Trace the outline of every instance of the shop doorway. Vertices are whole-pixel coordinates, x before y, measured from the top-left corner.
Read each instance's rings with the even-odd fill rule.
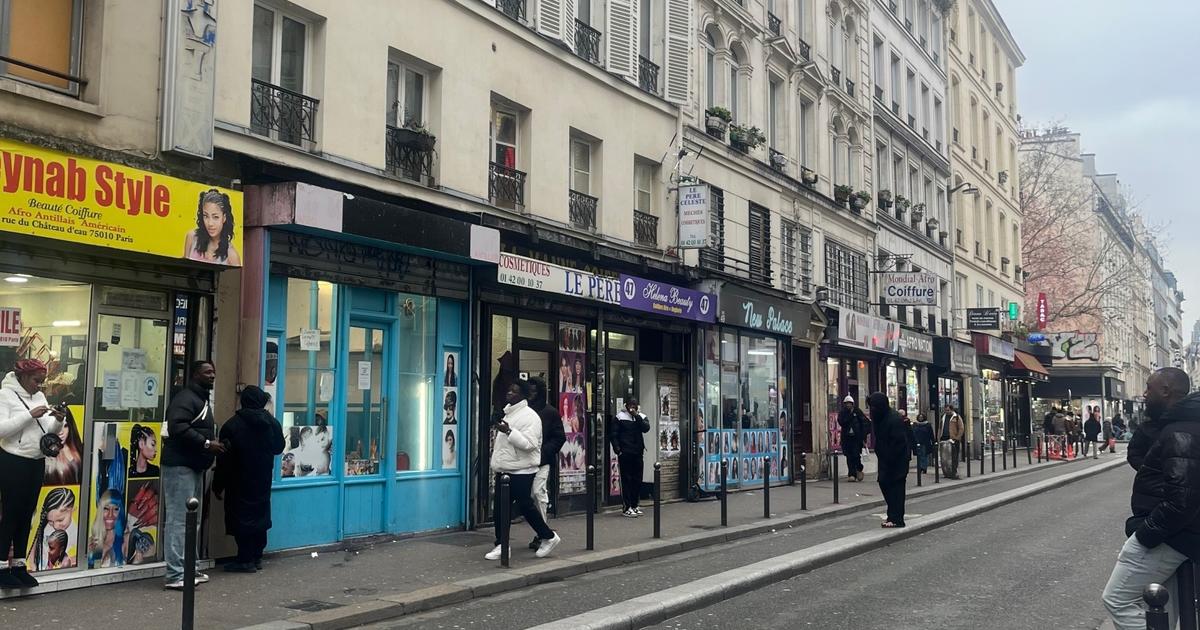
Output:
[[[387,494],[382,462],[386,462],[389,441],[386,434],[390,421],[390,403],[393,399],[392,384],[396,380],[389,377],[392,361],[389,329],[385,324],[352,319],[348,328],[346,391],[343,404],[344,432],[341,442],[344,446],[346,482],[341,509],[343,538],[386,531]],[[398,468],[406,468],[406,462],[397,461]]]

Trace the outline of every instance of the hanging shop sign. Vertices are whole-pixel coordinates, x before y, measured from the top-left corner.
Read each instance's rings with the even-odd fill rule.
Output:
[[[883,353],[894,354],[899,354],[899,343],[900,329],[897,323],[847,309],[840,309],[839,314],[838,339],[839,344]]]
[[[925,363],[933,363],[934,355],[933,337],[905,329],[901,329],[898,344],[899,356],[903,359]]]
[[[710,323],[716,322],[716,295],[628,275],[621,275],[619,279],[622,292],[621,305],[627,308],[657,314]]]
[[[163,100],[161,146],[163,150],[211,160],[213,151],[215,89],[216,83],[215,47],[218,29],[216,0],[167,0],[164,15],[165,27]]]
[[[678,191],[678,206],[679,226],[678,249],[690,249],[706,247],[709,243],[710,191],[708,185],[689,185],[680,187]]]
[[[115,164],[68,155],[0,138],[0,230],[70,242],[230,266],[241,266],[242,245],[242,193]]]
[[[719,297],[720,320],[724,323],[743,327],[774,334],[791,336],[804,334],[809,325],[811,317],[809,305],[761,294],[730,283],[726,283],[721,286]]]
[[[1010,362],[1015,361],[1015,348],[1013,344],[1007,341],[988,335],[977,333],[973,335],[974,339],[974,345],[977,353],[994,358]]]
[[[599,275],[504,252],[500,253],[497,278],[499,283],[530,289],[612,304],[621,305],[621,292],[619,279]]]
[[[1000,329],[1000,313],[999,309],[993,308],[967,308],[967,326],[968,330],[996,330]]]
[[[882,291],[888,305],[913,305],[936,306],[939,287],[939,279],[937,275],[932,273],[900,272],[881,273]]]
[[[1036,322],[1037,330],[1044,330],[1048,320],[1048,301],[1045,293],[1039,293],[1038,296],[1036,310]]]

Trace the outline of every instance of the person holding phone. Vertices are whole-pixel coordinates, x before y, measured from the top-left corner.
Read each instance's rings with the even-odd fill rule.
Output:
[[[6,557],[11,545],[13,561],[0,569],[0,588],[7,589],[33,588],[40,583],[27,571],[26,560],[33,518],[45,475],[45,457],[57,457],[63,442],[58,436],[65,413],[63,409],[50,407],[42,388],[48,373],[46,365],[37,359],[23,359],[16,362],[13,370],[7,373],[0,383],[0,549]]]
[[[650,431],[649,419],[641,412],[637,398],[629,398],[625,404],[625,409],[619,412],[614,423],[611,440],[613,449],[617,453],[624,507],[624,517],[639,517],[643,512],[638,505],[641,486],[645,445],[643,435]]]

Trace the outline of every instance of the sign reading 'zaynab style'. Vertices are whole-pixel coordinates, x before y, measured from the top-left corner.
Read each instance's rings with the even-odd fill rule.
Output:
[[[680,186],[678,193],[679,237],[677,248],[682,249],[705,248],[709,243],[710,190],[707,185]]]
[[[626,308],[675,317],[710,323],[716,321],[716,298],[711,294],[633,276],[621,275],[619,279],[622,291],[621,305]]]
[[[620,284],[618,280],[529,258],[501,252],[498,267],[498,281],[503,284],[612,304],[621,304]]]
[[[898,343],[899,355],[902,359],[925,363],[933,363],[934,357],[933,337],[905,329],[901,329]]]
[[[937,275],[932,273],[906,272],[892,272],[881,274],[882,284],[882,290],[887,303],[891,305],[921,305],[936,306],[939,287],[939,279]]]
[[[883,353],[894,354],[899,354],[899,324],[890,321],[843,308],[839,310],[838,342],[842,345],[860,348]]]

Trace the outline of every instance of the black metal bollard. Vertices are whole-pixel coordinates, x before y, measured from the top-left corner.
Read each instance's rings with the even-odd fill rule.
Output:
[[[966,468],[967,478],[970,478],[972,475],[973,460],[969,455],[970,447],[970,443],[964,440],[962,450],[965,456],[964,460],[966,464]]]
[[[940,441],[935,443],[933,451],[933,462],[935,473],[935,484],[940,483]]]
[[[1093,453],[1093,459],[1098,459],[1098,455],[1099,451],[1098,445],[1099,443],[1095,441],[1092,441],[1091,446]]]
[[[980,468],[980,472],[979,470],[981,476],[985,474],[985,467],[986,449],[984,441],[981,438],[980,445],[979,458]]]
[[[187,500],[186,506],[187,510],[185,521],[185,538],[183,588],[182,613],[181,630],[193,630],[194,626],[195,600],[195,590],[197,542],[198,512],[200,505],[199,498],[192,497]]]
[[[1178,620],[1181,630],[1193,630],[1197,628],[1197,612],[1195,564],[1189,560],[1180,565],[1176,572],[1176,579],[1179,614]]]
[[[835,504],[839,503],[839,479],[840,475],[839,470],[837,454],[833,452],[831,455],[832,459],[833,497],[833,501]]]
[[[1018,448],[1017,443],[1017,439],[1015,436],[1012,440],[1012,445],[1011,450],[1013,461],[1012,463],[1015,470],[1017,467],[1017,454]]]
[[[587,496],[586,531],[586,550],[594,550],[594,520],[596,505],[596,469],[594,465],[588,465],[586,473]]]
[[[510,544],[511,514],[511,492],[510,488],[511,480],[509,474],[502,474],[498,488],[498,494],[500,498],[500,510],[497,516],[500,520],[501,525],[500,529],[501,535],[500,539],[501,553],[501,566],[507,568],[510,562]]]
[[[1027,445],[1026,449],[1027,453],[1027,465],[1033,465],[1032,446],[1033,436],[1029,435],[1027,441]],[[1040,453],[1039,455],[1039,464],[1040,462]]]
[[[722,459],[720,468],[721,482],[720,497],[721,519],[721,524],[723,527],[728,525],[727,498],[727,486],[728,464],[727,460]]]
[[[991,463],[991,472],[994,473],[996,472],[996,443],[994,438],[990,441]]]
[[[923,485],[922,482],[923,469],[920,463],[919,457],[916,466],[916,471],[917,487],[921,487]]]
[[[654,492],[653,501],[654,505],[653,526],[653,537],[657,539],[661,537],[661,463],[657,462],[654,465]]]
[[[1040,439],[1039,437],[1039,446],[1037,463],[1042,463],[1043,454],[1046,454],[1048,460],[1048,453],[1046,453],[1047,443],[1046,437],[1043,433]]]
[[[1006,438],[1001,445],[1001,455],[1002,469],[1007,471],[1007,464],[1008,446],[1009,440]]]
[[[807,510],[807,478],[806,469],[807,453],[801,452],[800,457],[801,494],[801,510]]]
[[[764,518],[771,518],[770,505],[770,456],[764,456],[763,461],[763,470],[762,474],[763,478]]]
[[[1169,616],[1166,607],[1169,601],[1169,594],[1166,588],[1154,582],[1143,590],[1143,600],[1147,604],[1146,621],[1146,630],[1170,630]]]

